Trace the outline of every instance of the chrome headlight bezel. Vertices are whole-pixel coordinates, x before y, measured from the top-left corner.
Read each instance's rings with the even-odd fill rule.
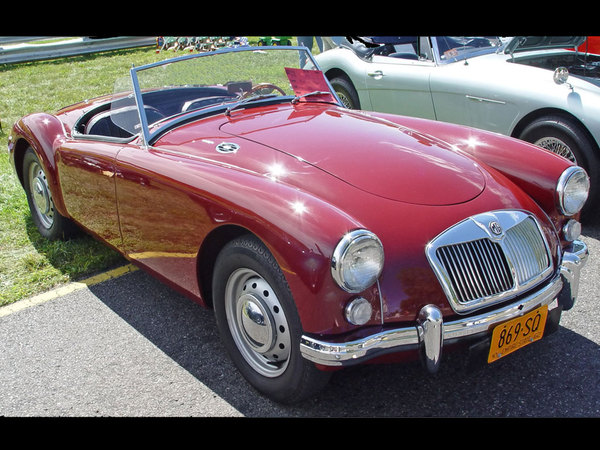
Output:
[[[578,166],[571,166],[563,172],[559,178],[556,188],[558,208],[561,213],[567,216],[572,216],[578,213],[584,205],[589,195],[590,183],[589,178],[585,170]]]
[[[333,253],[331,263],[331,272],[332,276],[338,285],[345,291],[351,293],[358,293],[363,291],[373,285],[379,277],[383,269],[384,257],[383,246],[377,235],[367,230],[362,229],[349,232],[338,243]],[[368,260],[363,258],[360,267],[353,268],[349,265],[351,261],[357,262],[361,257],[357,252],[367,249],[372,253]]]

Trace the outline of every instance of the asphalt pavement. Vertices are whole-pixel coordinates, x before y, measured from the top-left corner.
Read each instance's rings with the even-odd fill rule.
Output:
[[[563,313],[559,331],[491,365],[474,368],[469,366],[464,354],[445,354],[439,374],[426,375],[418,364],[398,365],[367,365],[336,372],[326,390],[314,398],[296,406],[282,406],[263,397],[252,389],[239,374],[227,357],[219,339],[212,311],[204,309],[139,270],[55,297],[0,317],[0,416],[11,417],[308,417],[316,418],[377,417],[409,418],[600,417],[600,321],[598,317],[600,249],[600,227],[584,228],[584,240],[590,248],[590,257],[583,271],[580,296],[573,310]]]

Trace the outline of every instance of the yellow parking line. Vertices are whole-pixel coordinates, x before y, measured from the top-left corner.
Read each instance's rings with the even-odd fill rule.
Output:
[[[73,282],[65,285],[53,290],[43,293],[27,299],[21,300],[0,308],[0,317],[2,317],[38,304],[57,298],[75,291],[80,290],[107,280],[112,279],[133,271],[137,270],[137,266],[130,264],[99,274],[78,282]]]

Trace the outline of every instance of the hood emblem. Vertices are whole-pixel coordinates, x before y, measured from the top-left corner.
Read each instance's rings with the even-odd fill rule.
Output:
[[[496,221],[491,221],[488,226],[490,230],[494,235],[499,236],[502,234],[503,230],[500,224]]]
[[[217,152],[222,153],[236,153],[240,147],[240,146],[234,143],[223,142],[219,144],[216,147]]]

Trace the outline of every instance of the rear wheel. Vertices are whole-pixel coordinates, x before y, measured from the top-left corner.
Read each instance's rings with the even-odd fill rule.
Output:
[[[221,252],[216,262],[213,278],[215,314],[218,328],[227,351],[242,374],[256,389],[274,400],[284,403],[298,402],[314,394],[327,383],[331,374],[319,370],[310,362],[301,356],[299,346],[302,328],[287,282],[273,257],[263,244],[253,236],[245,236],[230,242]]]
[[[589,175],[591,184],[589,197],[583,210],[583,216],[590,219],[599,217],[594,205],[598,199],[600,186],[600,159],[595,145],[589,139],[586,132],[573,120],[559,116],[546,116],[535,120],[524,129],[519,138],[556,153],[584,168]]]
[[[47,177],[43,167],[39,159],[33,150],[29,148],[24,155],[22,177],[27,198],[33,221],[42,236],[50,240],[61,239],[65,239],[71,236],[76,229],[75,225],[67,218],[63,216],[56,210],[48,183]]]

